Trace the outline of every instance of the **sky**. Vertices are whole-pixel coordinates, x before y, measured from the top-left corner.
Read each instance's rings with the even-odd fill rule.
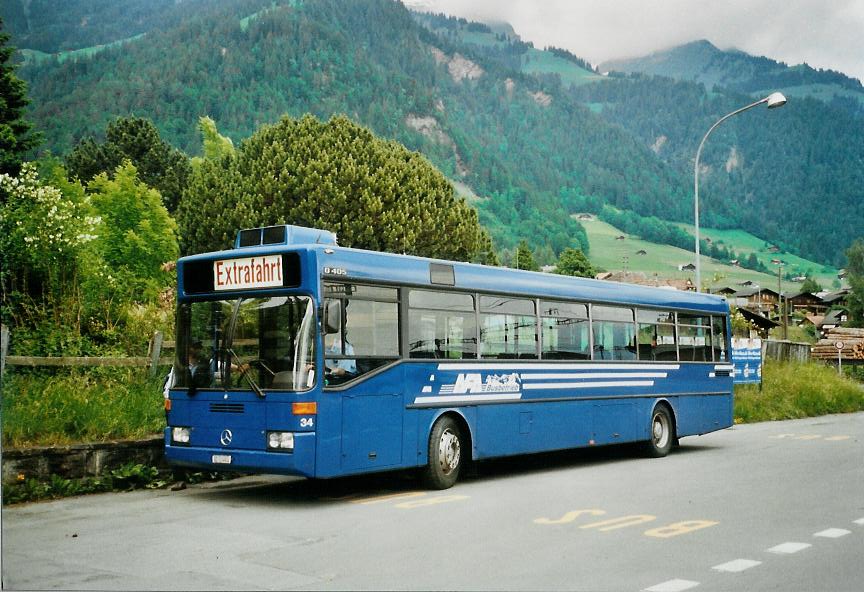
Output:
[[[524,41],[530,41],[538,48],[554,46],[563,48],[595,65],[606,60],[640,56],[699,39],[706,39],[721,49],[739,49],[756,56],[763,56],[792,65],[806,63],[815,68],[832,69],[864,81],[864,0],[533,0],[402,0],[406,6],[485,22],[508,21]]]

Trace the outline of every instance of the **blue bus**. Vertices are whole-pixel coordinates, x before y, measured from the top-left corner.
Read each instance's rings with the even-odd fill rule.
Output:
[[[731,427],[733,410],[728,304],[717,296],[339,247],[328,231],[283,225],[239,231],[234,249],[185,257],[179,260],[175,363],[166,390],[165,453],[170,463],[195,468],[327,478],[377,471],[420,468],[428,487],[443,489],[453,485],[466,462],[502,456],[642,441],[649,456],[664,457],[679,438]]]

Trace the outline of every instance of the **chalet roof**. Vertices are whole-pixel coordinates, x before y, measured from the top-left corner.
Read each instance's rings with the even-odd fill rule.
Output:
[[[831,303],[839,301],[844,299],[848,295],[850,291],[845,289],[837,292],[827,294],[822,297],[823,302],[827,303]]]
[[[839,325],[842,321],[842,316],[848,316],[848,312],[843,309],[835,309],[837,310],[830,311],[825,315],[821,325]]]
[[[779,326],[779,324],[761,315],[743,308],[739,308],[738,310],[744,318],[760,328],[765,329],[770,329]]]
[[[778,298],[779,294],[777,292],[769,288],[762,288],[759,287],[755,288],[750,288],[742,290],[735,292],[734,297],[749,297],[758,293],[772,295]]]
[[[692,281],[688,279],[675,279],[661,278],[656,276],[648,278],[645,273],[628,271],[622,272],[606,272],[595,275],[595,279],[605,280],[646,286],[676,289],[676,290],[689,291],[694,289]]]
[[[794,293],[786,295],[786,298],[790,300],[803,299],[813,299],[819,301],[823,300],[819,296],[807,291],[802,291],[800,292]]]
[[[822,315],[805,315],[805,319],[817,327],[823,324],[824,316]]]
[[[730,287],[726,286],[726,287],[719,288],[711,291],[716,294],[721,294],[732,295],[739,291],[734,288]]]

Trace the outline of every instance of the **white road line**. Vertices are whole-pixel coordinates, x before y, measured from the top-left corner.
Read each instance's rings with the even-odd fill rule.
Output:
[[[737,559],[726,563],[712,567],[713,570],[724,572],[736,573],[741,572],[761,564],[761,561],[746,559]]]
[[[864,526],[864,518],[859,519],[854,521],[852,521],[856,524]]]
[[[787,542],[768,549],[767,552],[778,554],[793,554],[812,546],[812,544],[795,542]]]
[[[843,536],[847,535],[851,533],[851,531],[843,529],[837,528],[830,528],[823,531],[814,534],[813,537],[834,538],[839,538]]]
[[[653,586],[645,589],[645,592],[682,592],[698,586],[699,582],[681,579],[674,579]]]

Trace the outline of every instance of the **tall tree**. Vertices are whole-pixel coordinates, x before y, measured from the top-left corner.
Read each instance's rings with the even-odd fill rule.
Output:
[[[534,271],[538,271],[539,267],[535,260],[533,252],[524,238],[518,245],[515,256],[514,266],[519,269]]]
[[[341,115],[324,123],[308,115],[296,120],[286,115],[277,125],[265,126],[240,145],[233,156],[217,160],[205,159],[196,167],[176,213],[184,253],[229,248],[238,228],[287,223],[322,228],[335,232],[341,245],[449,259],[489,262],[490,242],[473,209],[457,197],[449,181],[420,155],[395,142],[383,140]]]
[[[191,165],[187,156],[164,141],[153,123],[147,118],[128,117],[115,119],[107,125],[105,142],[98,142],[92,138],[83,139],[65,159],[70,177],[76,177],[83,183],[87,183],[101,173],[105,173],[111,178],[124,160],[129,160],[136,168],[140,180],[159,191],[168,210],[174,211],[191,172]]]
[[[580,277],[586,277],[593,278],[597,272],[588,259],[581,250],[572,248],[566,248],[560,255],[555,270],[556,274],[566,275]]]
[[[25,110],[29,102],[26,83],[17,77],[15,65],[11,62],[15,48],[8,45],[9,35],[3,31],[3,21],[0,17],[0,174],[8,174],[14,177],[19,174],[25,153],[38,146],[41,141],[41,135],[32,130],[32,125],[25,117]]]
[[[815,279],[808,275],[805,280],[801,287],[801,291],[813,294],[815,294],[822,291],[822,287]]]
[[[849,298],[850,317],[851,317],[850,325],[856,327],[864,327],[864,239],[858,238],[846,251],[846,255],[848,263],[847,268],[847,276],[852,292]]]

